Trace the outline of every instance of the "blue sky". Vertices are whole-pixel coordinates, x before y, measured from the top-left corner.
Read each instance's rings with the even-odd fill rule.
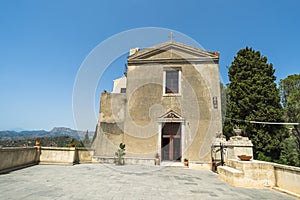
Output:
[[[76,127],[73,120],[72,105],[72,99],[73,87],[77,72],[81,64],[91,51],[101,42],[113,35],[133,28],[152,27],[161,27],[175,30],[185,34],[194,39],[209,51],[221,51],[220,70],[223,82],[228,83],[227,71],[226,66],[230,66],[237,51],[246,46],[252,47],[268,57],[269,62],[273,63],[276,70],[275,74],[279,80],[292,74],[299,73],[300,15],[299,9],[300,1],[296,0],[276,1],[267,0],[243,1],[225,1],[221,0],[209,1],[160,1],[156,0],[148,1],[143,0],[111,1],[78,1],[74,0],[66,1],[62,0],[42,1],[36,0],[18,1],[0,1],[0,90],[1,94],[0,107],[0,130],[31,129],[42,129],[49,130],[54,126]],[[110,90],[112,86],[112,80],[123,75],[125,60],[119,58],[106,73],[105,80],[100,81],[95,99],[98,106],[99,92],[105,89]],[[85,127],[90,130],[95,127]]]

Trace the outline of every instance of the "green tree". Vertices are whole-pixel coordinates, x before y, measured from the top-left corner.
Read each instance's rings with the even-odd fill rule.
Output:
[[[98,124],[96,124],[95,132],[93,136],[92,143],[94,142],[97,136],[98,128]]]
[[[229,68],[229,78],[230,82],[227,86],[227,105],[225,125],[223,132],[227,137],[233,135],[232,129],[236,125],[243,129],[242,135],[250,138],[254,145],[253,149],[255,158],[261,160],[272,161],[276,161],[279,159],[281,150],[280,146],[282,141],[287,137],[286,130],[280,125],[252,124],[248,121],[276,122],[283,122],[283,109],[280,103],[279,91],[276,86],[273,65],[267,63],[267,58],[251,48],[246,47],[238,52]]]
[[[83,143],[85,147],[90,147],[91,146],[91,142],[88,134],[88,129],[87,131],[84,138]]]
[[[285,116],[287,122],[300,122],[300,74],[295,74],[287,77],[287,78],[280,80],[279,86],[280,92],[281,101],[284,108]],[[281,161],[285,164],[291,165],[300,166],[300,125],[294,127],[291,132],[292,134],[285,142],[283,147],[283,151],[281,157]]]
[[[297,140],[295,135],[291,134],[288,138],[285,139],[282,145],[282,149],[279,162],[283,164],[295,166],[300,167],[300,163],[299,150],[297,146]]]

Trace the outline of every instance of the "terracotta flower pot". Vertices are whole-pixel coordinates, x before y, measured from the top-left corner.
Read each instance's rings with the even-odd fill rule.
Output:
[[[252,156],[240,155],[239,156],[238,154],[238,158],[243,161],[251,161],[249,160],[253,157]]]
[[[159,158],[155,158],[155,165],[160,165],[160,159]]]

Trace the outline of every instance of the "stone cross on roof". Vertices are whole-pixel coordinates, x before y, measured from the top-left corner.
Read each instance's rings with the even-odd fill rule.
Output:
[[[173,41],[174,35],[171,31],[171,33],[169,35],[170,40]]]

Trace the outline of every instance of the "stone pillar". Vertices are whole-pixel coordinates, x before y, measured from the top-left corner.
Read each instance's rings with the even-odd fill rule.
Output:
[[[158,137],[157,150],[157,154],[158,152],[160,159],[162,155],[161,154],[161,144],[162,130],[162,124],[160,121],[158,124]]]
[[[220,136],[215,138],[215,142],[214,140],[212,147],[213,147],[212,155],[212,159],[215,161],[220,161],[221,159],[221,144],[223,144],[226,148],[226,137],[224,135],[220,135]]]
[[[181,127],[181,150],[182,148],[181,153],[181,162],[184,162],[184,159],[187,158],[186,151],[186,147],[185,143],[186,145],[185,130],[185,123],[183,122],[180,123]]]
[[[235,159],[239,158],[236,156],[241,155],[253,156],[253,145],[251,141],[248,137],[236,136],[234,136],[229,138],[231,139],[225,143],[227,150],[226,149],[227,154],[226,158],[229,159]]]

